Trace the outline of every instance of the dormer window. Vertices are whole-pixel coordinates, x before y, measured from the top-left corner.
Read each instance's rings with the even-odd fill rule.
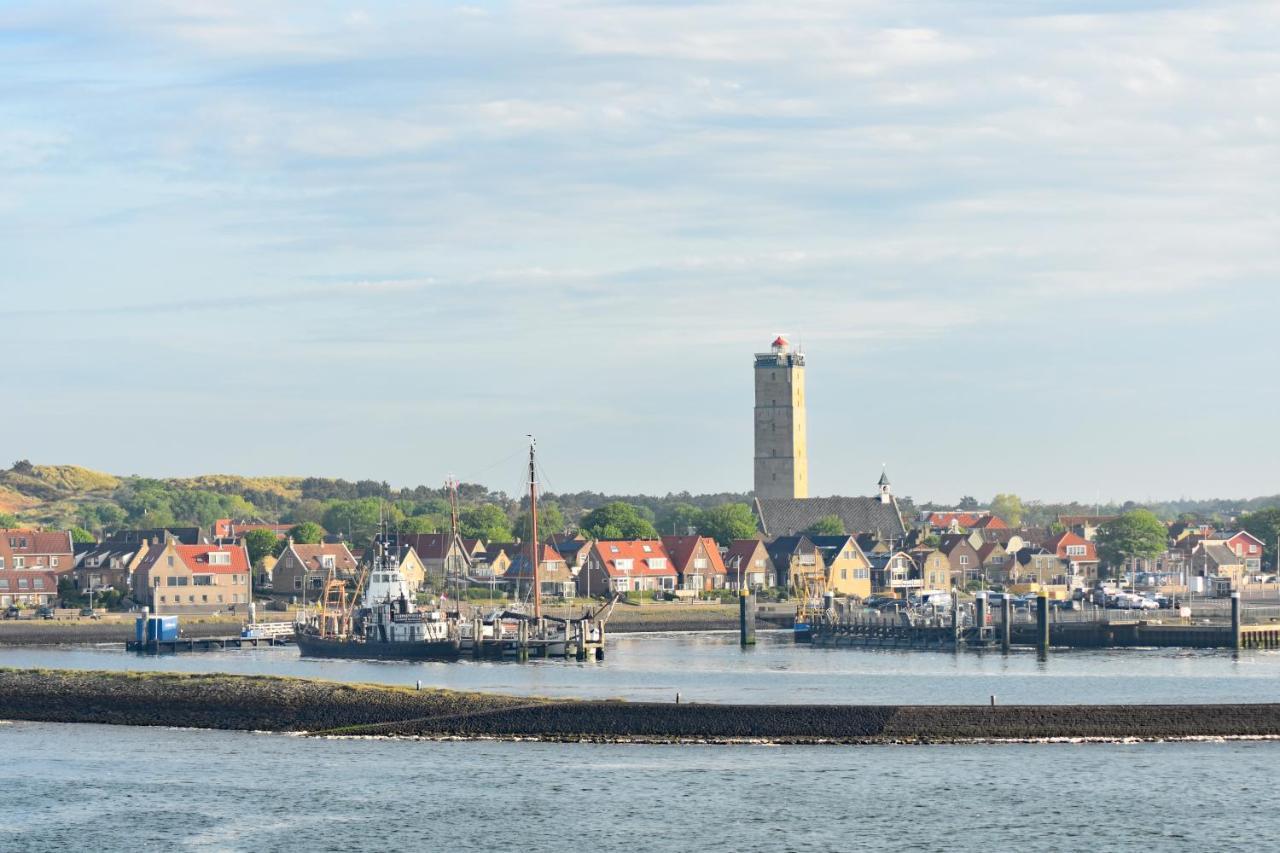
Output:
[[[652,546],[646,544],[642,546],[643,553],[652,553]]]
[[[211,565],[231,565],[231,554],[228,552],[215,552],[208,553],[208,563]]]

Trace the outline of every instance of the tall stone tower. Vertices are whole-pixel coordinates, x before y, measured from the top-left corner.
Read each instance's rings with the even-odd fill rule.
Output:
[[[755,445],[754,490],[757,498],[808,498],[808,482],[805,403],[805,359],[802,353],[792,352],[789,342],[780,336],[773,342],[770,352],[755,354]]]

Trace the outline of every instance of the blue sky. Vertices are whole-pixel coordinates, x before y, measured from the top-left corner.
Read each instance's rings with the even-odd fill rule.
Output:
[[[512,491],[524,434],[537,433],[551,488],[658,492],[750,489],[751,354],[785,331],[808,351],[811,478],[815,494],[869,492],[885,463],[900,493],[940,501],[1007,490],[1045,499],[1246,496],[1280,491],[1276,436],[1280,246],[1280,7],[1273,3],[1051,2],[393,3],[71,2],[0,5],[0,354],[12,381],[0,447],[12,457],[154,475],[218,472],[376,477],[398,485],[439,482],[448,473]]]

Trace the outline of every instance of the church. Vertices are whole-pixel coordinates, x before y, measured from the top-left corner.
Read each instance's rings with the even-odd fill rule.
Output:
[[[808,497],[808,460],[806,439],[805,384],[805,355],[793,350],[787,338],[778,335],[768,352],[755,354],[754,479],[754,507],[758,527],[765,538],[802,533],[823,519],[834,515],[844,523],[846,534],[871,537],[883,541],[902,542],[908,533],[887,475],[882,473],[875,497]]]

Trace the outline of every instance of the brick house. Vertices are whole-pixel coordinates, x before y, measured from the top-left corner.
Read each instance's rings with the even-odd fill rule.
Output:
[[[721,557],[726,569],[726,584],[729,588],[738,589],[739,577],[748,589],[760,589],[777,585],[775,569],[762,539],[734,539]]]
[[[133,576],[150,547],[154,547],[149,540],[137,541],[123,541],[108,540],[98,543],[75,543],[75,557],[73,575],[74,586],[78,592],[98,591],[113,587],[126,595],[133,589]]]
[[[970,542],[968,535],[961,533],[950,533],[941,535],[939,549],[947,558],[951,565],[953,582],[956,587],[963,588],[970,582],[978,580],[981,575],[981,561],[977,551]]]
[[[66,531],[43,531],[32,529],[0,529],[0,569],[21,569],[51,572],[58,575],[70,572],[74,569],[74,547],[70,533]]]
[[[577,582],[562,555],[550,543],[540,543],[539,548],[541,554],[538,566],[538,579],[541,597],[573,598]],[[532,543],[526,543],[518,547],[501,579],[510,585],[518,597],[527,596],[532,586],[533,575],[531,558]]]
[[[472,571],[472,561],[469,549],[460,536],[450,533],[433,533],[405,534],[401,533],[395,536],[397,544],[411,546],[421,561],[426,575],[425,583],[439,587],[444,584],[446,577],[455,578],[464,578]]]
[[[1096,544],[1071,530],[1052,536],[1043,542],[1042,547],[1056,555],[1064,564],[1069,579],[1068,584],[1072,588],[1093,586],[1098,578],[1099,561]]]
[[[152,608],[153,612],[168,614],[195,613],[206,614],[243,607],[250,601],[252,590],[251,568],[246,548],[239,545],[182,545],[170,539],[149,549],[134,575],[134,597]]]
[[[1246,574],[1259,574],[1262,569],[1262,558],[1264,550],[1264,544],[1259,538],[1248,532],[1243,530],[1230,535],[1223,540],[1223,544],[1233,552],[1235,556],[1243,561],[1244,569]]]
[[[272,587],[275,592],[292,593],[313,599],[321,593],[325,582],[331,571],[340,579],[357,579],[358,562],[344,543],[299,544],[290,541],[281,553],[272,570]]]
[[[675,591],[678,575],[661,540],[598,540],[593,543],[577,578],[578,593],[585,596],[599,596],[614,592],[643,591]]]
[[[953,577],[950,559],[938,549],[927,546],[921,546],[911,549],[910,554],[918,569],[924,591],[949,591],[953,586]]]
[[[661,540],[673,563],[678,575],[678,589],[698,592],[724,588],[726,584],[727,572],[715,539],[694,535],[680,536],[663,536]]]

